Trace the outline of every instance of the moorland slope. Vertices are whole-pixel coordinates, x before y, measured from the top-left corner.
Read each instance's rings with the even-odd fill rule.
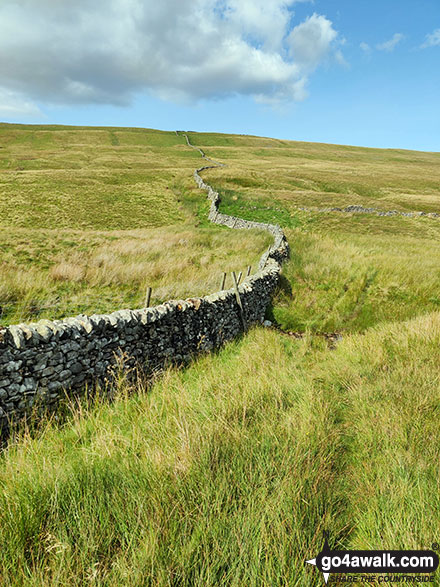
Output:
[[[437,218],[328,213],[298,209],[344,207],[354,204],[386,210],[440,212],[439,154],[297,143],[264,138],[190,133],[191,142],[229,167],[206,171],[205,177],[222,195],[222,211],[233,215],[283,225],[291,247],[291,259],[284,267],[281,287],[273,303],[272,314],[285,329],[302,333],[300,339],[269,329],[255,329],[215,354],[201,358],[185,370],[169,370],[152,385],[130,383],[123,368],[116,375],[117,394],[112,404],[98,401],[74,407],[61,420],[44,422],[36,430],[23,431],[2,453],[0,467],[0,578],[5,585],[294,585],[322,585],[322,577],[303,561],[315,556],[322,547],[322,530],[329,531],[332,545],[351,548],[431,548],[439,529],[440,431],[439,427],[440,299],[440,222]],[[249,242],[249,252],[262,250],[247,232],[226,231],[204,225],[204,195],[192,187],[192,170],[198,165],[187,145],[175,146],[171,158],[176,169],[182,148],[189,152],[173,193],[181,201],[189,243],[164,262],[173,277],[172,260],[195,252],[201,234],[210,244],[197,249],[208,254],[216,241],[224,254],[217,271]],[[17,219],[1,217],[8,244],[2,250],[5,275],[17,258],[23,272],[36,270],[32,231],[18,236]],[[18,198],[26,173],[3,141],[2,199],[7,199],[14,174]],[[7,127],[5,132],[28,133],[22,157],[34,157],[32,131],[54,133],[58,130]],[[159,228],[141,227],[145,241],[180,229],[172,221]],[[315,333],[330,330],[341,332],[343,338],[334,349]],[[117,153],[125,131],[114,129],[116,145],[107,135],[105,150]],[[32,179],[38,199],[48,192],[38,189],[37,168]],[[142,149],[154,151],[146,132]],[[96,229],[84,227],[85,242]],[[234,269],[249,258],[236,256]],[[169,251],[157,247],[157,260]],[[71,135],[90,131],[69,129]],[[109,221],[106,238],[114,228]]]

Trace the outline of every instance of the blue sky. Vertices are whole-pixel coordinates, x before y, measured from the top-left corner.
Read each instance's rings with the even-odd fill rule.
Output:
[[[440,0],[381,0],[320,0],[308,1],[270,0],[160,0],[79,0],[72,2],[45,0],[3,0],[0,9],[0,120],[7,122],[150,127],[167,130],[182,129],[260,135],[287,139],[367,146],[440,151]]]

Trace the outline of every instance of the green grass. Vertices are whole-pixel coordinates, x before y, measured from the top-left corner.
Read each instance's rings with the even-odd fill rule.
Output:
[[[385,210],[390,209],[430,211],[438,211],[440,175],[439,168],[440,154],[408,151],[369,149],[336,145],[315,144],[236,136],[230,138],[230,146],[225,146],[221,140],[217,146],[212,135],[193,134],[193,143],[207,149],[214,159],[225,160],[228,164],[228,169],[210,170],[208,174],[219,188],[239,189],[246,199],[270,198],[287,206],[292,210],[297,206],[345,206],[349,204],[360,204]],[[253,182],[251,186],[245,187],[248,180]]]
[[[0,235],[0,251],[3,264],[0,268],[0,324],[16,323],[25,320],[37,320],[41,318],[59,318],[80,313],[103,313],[126,307],[143,307],[147,287],[153,287],[152,304],[204,294],[218,290],[223,271],[243,270],[249,265],[256,267],[261,253],[271,242],[270,236],[260,231],[230,233],[226,228],[195,228],[187,225],[160,229],[121,231],[65,231],[36,229],[31,232],[22,229],[8,230]],[[231,286],[231,277],[226,284]]]
[[[286,228],[290,228],[301,225],[301,222],[297,216],[291,214],[284,208],[278,206],[269,200],[259,199],[258,203],[254,201],[249,201],[239,192],[235,190],[225,189],[221,189],[219,192],[221,199],[221,209],[226,213],[233,216],[265,223],[278,224]]]
[[[290,286],[282,288],[275,299],[273,313],[277,320],[286,328],[293,330],[363,332],[375,324],[408,319],[417,315],[431,312],[439,308],[440,275],[437,269],[440,258],[439,238],[440,234],[440,224],[434,220],[372,217],[327,220],[332,232],[316,223],[308,226],[308,233],[302,228],[288,231],[289,241],[293,243],[291,259],[284,269],[284,276]]]
[[[183,138],[174,133],[140,129],[45,127],[30,127],[18,125],[0,125],[0,325],[47,318],[59,318],[80,313],[110,312],[125,307],[143,307],[147,287],[153,287],[152,303],[160,303],[169,299],[208,294],[218,289],[222,273],[243,270],[249,265],[256,266],[261,253],[270,243],[270,237],[263,233],[238,234],[210,225],[207,219],[208,204],[193,183],[192,172],[201,162],[199,154],[188,148]]]
[[[332,353],[315,340],[294,342],[271,331],[254,330],[242,341],[231,344],[219,354],[202,358],[187,371],[170,371],[148,392],[137,389],[134,396],[122,380],[115,403],[100,402],[88,409],[75,410],[61,430],[55,421],[11,444],[2,457],[0,511],[0,575],[5,585],[207,585],[321,585],[322,578],[303,562],[321,550],[323,530],[329,530],[333,543],[342,548],[427,548],[437,536],[440,521],[438,497],[439,457],[438,409],[440,405],[437,367],[440,356],[440,313],[372,330],[366,335],[348,338]]]
[[[0,125],[0,217],[3,226],[34,228],[100,230],[145,228],[175,224],[186,219],[183,207],[179,204],[172,186],[187,177],[196,164],[197,156],[185,148],[181,138],[172,133],[134,129],[100,129],[74,128],[42,130],[12,125]]]
[[[440,154],[287,142],[249,137],[235,137],[230,147],[213,144],[213,135],[193,135],[192,140],[203,148],[212,145],[209,155],[228,162],[228,168],[209,170],[206,174],[222,196],[222,210],[234,215],[279,224],[285,228],[291,247],[291,260],[283,267],[284,281],[274,301],[272,316],[286,329],[303,332],[363,332],[375,324],[408,319],[439,308],[440,274],[437,269],[440,261],[440,220],[426,218],[380,217],[374,215],[302,212],[300,206],[332,207],[356,204],[385,209],[440,211]],[[254,147],[266,143],[264,149]]]
[[[0,583],[5,585],[298,586],[323,585],[321,575],[303,562],[321,551],[324,529],[335,547],[362,549],[422,549],[440,540],[439,468],[440,252],[440,220],[298,211],[299,206],[345,206],[358,203],[383,209],[440,211],[440,154],[288,142],[265,138],[193,133],[190,140],[229,167],[205,172],[205,176],[222,194],[221,210],[245,218],[282,224],[292,250],[270,313],[285,329],[304,332],[303,340],[257,328],[217,353],[202,357],[185,370],[169,370],[151,383],[128,383],[123,367],[116,375],[114,401],[83,401],[11,439],[0,458]],[[207,224],[205,195],[194,187],[192,173],[201,158],[172,133],[126,129],[11,126],[0,128],[0,180],[13,188],[23,216],[2,215],[0,305],[11,305],[5,320],[141,305],[146,285],[153,284],[154,301],[217,289],[221,272],[254,263],[269,242],[266,234],[226,230]],[[131,195],[137,184],[145,216],[118,225],[117,206],[138,214]],[[42,211],[55,198],[66,224],[47,228]],[[86,212],[90,196],[113,203],[91,217]],[[342,339],[333,351],[317,332],[342,332]],[[83,227],[66,207],[69,193],[78,195],[78,218],[85,218]],[[160,198],[178,203],[180,218],[169,215]],[[33,185],[35,208],[23,197]],[[10,193],[2,187],[3,206]]]

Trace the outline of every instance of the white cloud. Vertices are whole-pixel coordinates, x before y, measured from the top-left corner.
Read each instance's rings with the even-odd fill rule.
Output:
[[[389,52],[393,51],[397,45],[399,43],[405,38],[403,34],[399,33],[395,33],[391,39],[383,43],[376,45],[376,49]]]
[[[338,34],[334,29],[330,20],[323,16],[315,14],[308,18],[304,22],[296,26],[289,35],[288,40],[291,55],[295,61],[302,68],[309,71],[313,71],[330,52],[334,41],[336,40]]]
[[[365,42],[361,42],[360,44],[360,48],[364,53],[368,55],[371,54],[372,50],[370,46],[370,45]]]
[[[278,51],[282,48],[282,43],[285,33],[290,21],[291,13],[288,8],[293,2],[274,0],[229,0],[226,6],[225,15],[230,21],[237,35],[244,35],[251,39],[253,38],[261,42],[263,46],[269,50]]]
[[[427,48],[435,46],[440,46],[440,28],[435,30],[431,33],[427,35],[426,36],[425,41],[421,46],[422,49]]]
[[[2,0],[0,7],[0,78],[3,86],[10,91],[44,103],[93,103],[128,104],[135,92],[148,91],[165,99],[177,101],[215,98],[238,93],[253,96],[260,101],[291,100],[304,100],[308,75],[331,53],[339,36],[328,19],[316,14],[294,28],[289,36],[295,0],[96,0],[92,3],[88,0],[27,0],[19,3],[14,0]]]

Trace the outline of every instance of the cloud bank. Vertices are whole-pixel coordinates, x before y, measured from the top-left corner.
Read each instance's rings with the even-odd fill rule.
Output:
[[[340,61],[339,38],[331,22],[325,16],[314,14],[305,21],[292,28],[293,6],[299,0],[93,0],[25,0],[19,3],[14,0],[2,0],[0,7],[0,114],[12,108],[30,111],[36,108],[31,101],[53,104],[97,104],[128,105],[135,93],[147,91],[161,98],[177,102],[192,102],[202,99],[215,99],[238,94],[253,96],[256,100],[270,102],[303,100],[306,96],[306,87],[309,76],[325,60],[332,56]]]

